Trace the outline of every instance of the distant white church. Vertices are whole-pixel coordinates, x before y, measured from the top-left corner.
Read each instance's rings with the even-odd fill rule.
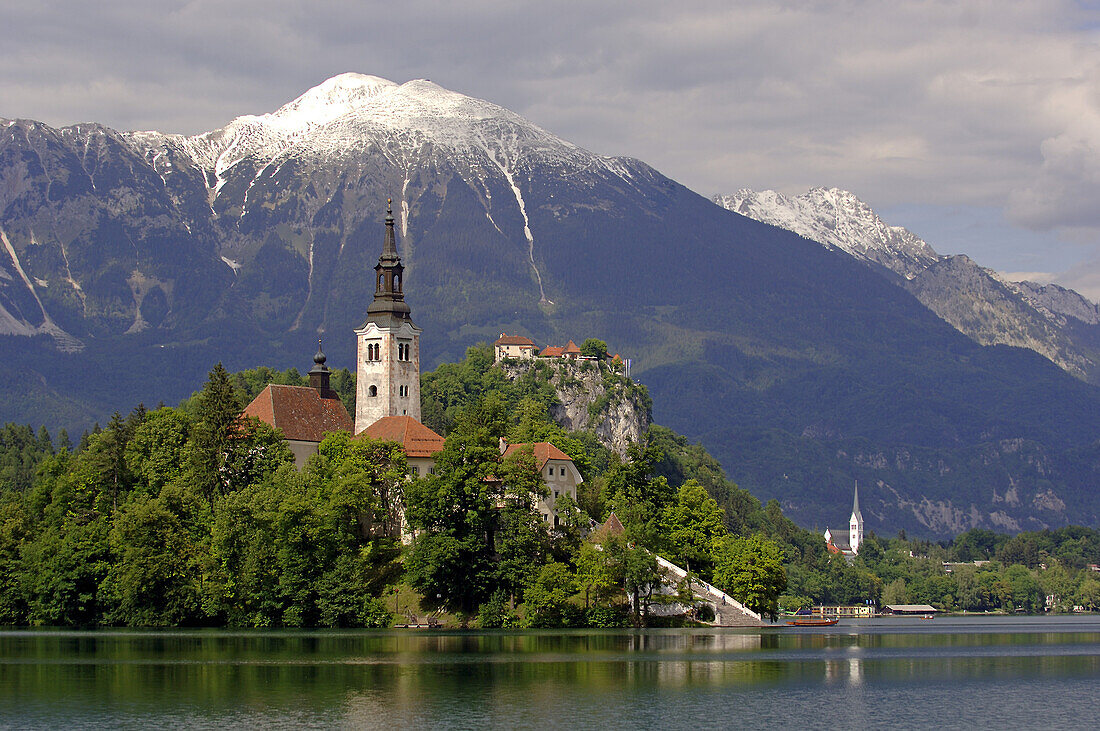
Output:
[[[824,533],[824,537],[827,549],[833,553],[838,553],[850,558],[856,557],[864,540],[864,528],[863,519],[859,508],[858,491],[858,482],[855,487],[853,506],[849,522],[849,528],[846,536],[840,532],[834,533],[827,527]]]

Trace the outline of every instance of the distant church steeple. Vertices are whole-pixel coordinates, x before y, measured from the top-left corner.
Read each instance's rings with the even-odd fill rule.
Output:
[[[863,542],[864,535],[863,520],[859,507],[858,490],[858,482],[856,482],[855,487],[853,507],[849,523],[849,544],[853,553],[858,553],[859,549]]]
[[[388,416],[408,416],[420,420],[419,343],[420,329],[412,322],[410,308],[403,298],[404,270],[397,248],[391,199],[387,206],[383,251],[374,270],[375,291],[373,301],[368,307],[366,321],[355,331],[357,339],[357,371],[355,433],[359,433],[379,419]]]

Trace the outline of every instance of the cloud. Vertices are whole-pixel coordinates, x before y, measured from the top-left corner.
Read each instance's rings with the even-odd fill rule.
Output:
[[[876,208],[902,204],[978,206],[1006,209],[1013,222],[1038,229],[1099,226],[1100,114],[1096,12],[1067,0],[1025,0],[1018,2],[925,0],[743,1],[589,3],[471,0],[463,3],[275,0],[118,0],[94,5],[76,0],[43,0],[7,8],[0,38],[6,57],[0,76],[0,115],[38,118],[55,125],[93,119],[120,128],[195,133],[219,127],[237,115],[270,111],[328,77],[347,70],[370,73],[400,82],[421,77],[516,110],[544,128],[599,153],[636,156],[705,195],[746,186],[796,193],[818,184],[850,188]]]
[[[1086,262],[1057,277],[1054,282],[1060,285],[1077,291],[1087,297],[1095,303],[1100,303],[1100,257]]]

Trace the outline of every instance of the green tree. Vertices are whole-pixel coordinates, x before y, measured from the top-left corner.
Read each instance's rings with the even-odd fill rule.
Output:
[[[664,509],[661,524],[662,542],[673,561],[682,566],[689,567],[706,578],[710,577],[713,564],[711,548],[716,539],[726,534],[723,522],[723,514],[717,503],[697,481],[689,480],[683,484],[677,492],[675,500]]]
[[[594,338],[589,338],[584,340],[580,347],[580,353],[582,357],[590,357],[602,361],[608,357],[607,345],[604,341]]]
[[[756,534],[748,538],[727,536],[716,541],[713,552],[715,557],[714,584],[754,611],[773,618],[778,615],[778,598],[787,589],[787,579],[782,563],[782,553],[776,544]]]
[[[155,496],[170,482],[181,477],[183,473],[183,463],[190,424],[184,411],[168,408],[160,408],[148,414],[144,420],[135,430],[124,451],[126,466],[142,490]]]
[[[1083,577],[1074,595],[1075,602],[1079,605],[1091,611],[1095,611],[1100,610],[1100,579],[1095,574],[1090,572]]]
[[[660,522],[665,507],[671,502],[673,492],[665,477],[651,477],[653,465],[662,456],[652,447],[629,444],[625,459],[612,465],[605,475],[605,504],[618,515],[631,538],[645,546],[655,546],[659,544]]]
[[[466,421],[463,429],[452,432],[436,459],[434,474],[412,481],[406,489],[408,522],[419,532],[406,558],[407,581],[423,593],[429,605],[444,605],[469,614],[492,593],[492,548],[490,536],[494,508],[501,494],[499,476],[500,454],[489,427]]]
[[[883,603],[888,605],[903,604],[908,603],[907,589],[905,580],[901,578],[897,578],[888,584],[883,592],[882,599]]]
[[[110,533],[110,544],[114,558],[103,582],[105,621],[111,624],[130,626],[175,626],[195,623],[200,620],[202,606],[203,552],[198,524],[205,511],[197,497],[180,488],[164,489],[157,497],[143,496],[128,504],[116,517]]]
[[[574,592],[574,577],[566,565],[559,563],[550,563],[541,567],[536,577],[525,592],[525,610],[527,626],[535,628],[549,628],[566,626],[568,601]]]
[[[225,468],[227,462],[230,458],[230,447],[235,438],[234,429],[241,407],[228,373],[219,361],[211,371],[201,392],[193,399],[195,414],[188,455],[190,478],[209,500],[213,501],[214,496],[228,492],[230,487]]]

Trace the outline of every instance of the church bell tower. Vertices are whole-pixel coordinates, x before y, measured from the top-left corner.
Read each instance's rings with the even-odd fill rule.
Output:
[[[854,494],[853,508],[849,523],[849,544],[852,552],[857,554],[864,540],[864,533],[863,518],[859,509],[858,488],[858,483],[856,483]]]
[[[357,342],[357,375],[355,421],[355,434],[360,432],[383,417],[405,415],[420,421],[419,338],[421,331],[412,321],[408,304],[403,299],[403,267],[397,251],[391,200],[387,209],[383,251],[375,268],[375,293],[364,324],[355,331]]]

